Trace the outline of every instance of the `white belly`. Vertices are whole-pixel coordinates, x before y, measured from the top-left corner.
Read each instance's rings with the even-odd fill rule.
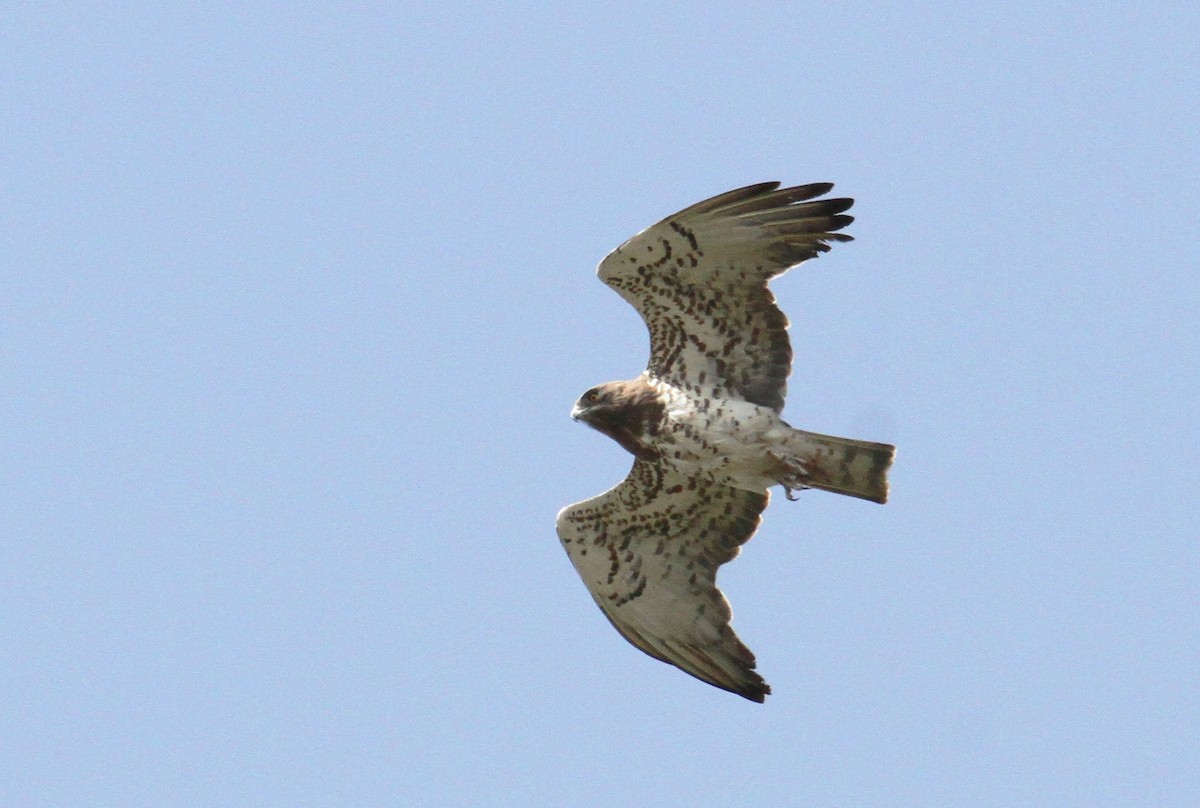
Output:
[[[739,488],[761,491],[776,483],[777,464],[768,453],[770,446],[778,446],[790,429],[772,409],[739,400],[712,400],[706,410],[695,400],[675,388],[667,388],[670,392],[665,416],[670,426],[659,435],[663,458],[685,471],[699,473],[711,472],[726,476]]]

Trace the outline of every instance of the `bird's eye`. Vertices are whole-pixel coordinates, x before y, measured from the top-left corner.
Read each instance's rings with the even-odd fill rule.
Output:
[[[599,398],[599,392],[597,389],[593,389],[584,394],[583,399],[585,403],[591,404],[596,402]]]

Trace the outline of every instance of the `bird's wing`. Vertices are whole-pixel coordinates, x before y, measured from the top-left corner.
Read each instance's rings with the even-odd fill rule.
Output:
[[[557,532],[572,561],[598,605],[617,630],[637,648],[708,683],[761,703],[771,689],[755,671],[755,657],[730,628],[731,608],[715,582],[718,566],[734,558],[756,529],[770,495],[732,488],[716,480],[687,476],[663,464],[638,460],[625,480],[602,495],[564,508],[557,517]]]
[[[854,219],[843,213],[853,205],[850,198],[815,199],[834,187],[826,182],[782,189],[776,181],[734,190],[694,205],[648,228],[609,254],[600,264],[597,275],[637,309],[650,330],[651,355],[647,370],[653,376],[700,395],[739,398],[781,411],[793,354],[786,331],[788,323],[767,286],[769,279],[830,248],[829,242],[852,240],[838,231]]]

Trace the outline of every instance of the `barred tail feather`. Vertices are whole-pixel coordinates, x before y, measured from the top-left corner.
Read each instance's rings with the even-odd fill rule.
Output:
[[[793,479],[799,484],[792,487],[810,487],[864,499],[882,504],[888,499],[887,473],[893,462],[896,447],[887,444],[836,437],[793,429],[788,437],[789,450],[787,454],[801,460],[803,471]]]

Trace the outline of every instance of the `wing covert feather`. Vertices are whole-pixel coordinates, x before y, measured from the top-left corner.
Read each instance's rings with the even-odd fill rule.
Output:
[[[601,261],[597,275],[637,309],[650,330],[651,354],[647,369],[651,375],[698,394],[719,397],[736,397],[781,411],[793,354],[786,330],[788,323],[767,286],[769,280],[795,265],[829,250],[831,242],[853,240],[839,231],[854,220],[844,213],[854,202],[845,198],[814,199],[831,191],[832,183],[819,183],[780,189],[777,181],[734,190],[693,205],[639,233]]]
[[[628,641],[649,655],[673,665],[710,684],[761,703],[771,690],[755,671],[755,657],[730,628],[731,609],[715,582],[718,566],[734,558],[756,529],[770,495],[731,488],[716,480],[689,477],[663,464],[638,460],[623,483],[594,498],[563,508],[557,519],[557,532],[574,566],[607,618]]]

